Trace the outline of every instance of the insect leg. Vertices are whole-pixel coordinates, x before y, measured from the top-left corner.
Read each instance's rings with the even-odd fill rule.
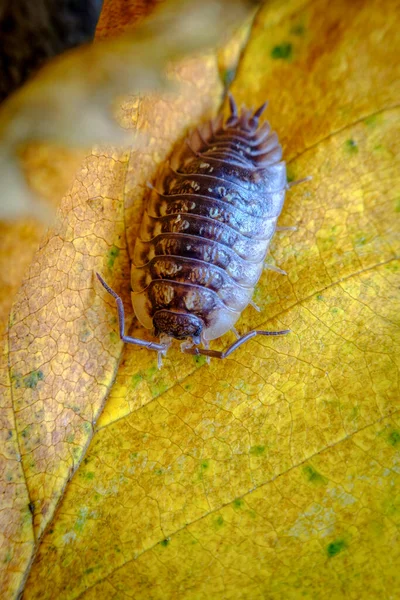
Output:
[[[274,265],[267,263],[264,264],[264,269],[273,271],[280,274],[285,275],[287,275],[287,272]]]
[[[249,332],[237,340],[227,348],[224,352],[198,348],[199,347],[193,347],[185,349],[184,352],[189,354],[196,355],[205,355],[209,357],[218,358],[222,359],[225,358],[235,351],[235,350],[247,341],[257,335],[264,335],[273,336],[289,334],[290,330],[274,331],[254,330]]]
[[[297,227],[295,226],[276,226],[275,230],[276,232],[287,231],[297,231]]]
[[[207,350],[209,349],[209,341],[203,339],[202,341],[204,349]],[[207,355],[206,358],[207,365],[208,363],[209,365],[211,361],[211,357]],[[239,336],[240,335],[236,336],[239,337]]]
[[[257,312],[261,312],[261,308],[252,300],[250,300],[249,305],[251,305]]]
[[[125,335],[124,329],[125,323],[124,307],[121,299],[114,290],[112,290],[100,275],[99,273],[96,273],[97,278],[109,294],[113,296],[117,303],[119,326],[119,332],[120,338],[123,342],[140,346],[146,348],[150,350],[154,350],[160,353],[165,352],[168,347],[166,344],[160,344],[153,342],[146,341],[139,338],[135,338]]]
[[[289,189],[294,186],[308,181],[312,180],[312,176],[307,176],[307,177],[294,181],[288,183],[286,187],[288,189]]]

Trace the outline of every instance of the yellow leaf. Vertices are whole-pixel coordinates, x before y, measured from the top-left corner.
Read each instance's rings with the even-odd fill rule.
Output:
[[[13,385],[7,389],[7,371],[1,379],[5,389],[4,414],[17,431],[7,456],[15,477],[9,491],[13,529],[6,534],[11,591],[22,580],[34,543],[32,530],[21,525],[33,510],[37,550],[24,590],[24,598],[252,598],[379,598],[399,595],[398,559],[400,422],[398,413],[399,327],[399,195],[398,85],[394,70],[399,50],[391,0],[288,2],[266,2],[256,19],[231,89],[238,101],[254,107],[269,98],[268,118],[282,139],[291,180],[311,175],[313,180],[289,191],[280,223],[298,230],[276,234],[270,260],[288,272],[287,278],[268,270],[260,279],[255,298],[263,312],[246,309],[238,326],[244,332],[252,328],[292,329],[286,338],[254,338],[225,361],[206,362],[180,353],[178,345],[171,348],[159,372],[155,353],[120,345],[114,303],[94,281],[93,270],[99,270],[124,299],[129,327],[133,316],[129,304],[129,252],[135,240],[145,186],[187,127],[216,112],[222,89],[215,54],[189,60],[170,73],[185,84],[179,98],[169,95],[127,99],[122,107],[126,125],[147,134],[149,142],[146,151],[99,148],[87,159],[60,209],[61,218],[35,257],[13,308],[6,353]],[[233,42],[223,63],[233,70],[239,46]],[[213,344],[222,349],[231,341],[228,335]],[[132,332],[147,335],[134,321]],[[16,534],[21,544],[9,544]],[[93,426],[95,436],[86,450]]]
[[[115,373],[121,350],[115,332],[105,331],[107,324],[103,298],[96,295],[92,278],[94,270],[114,272],[125,280],[129,273],[126,239],[124,197],[138,164],[134,150],[109,147],[96,148],[84,161],[67,195],[63,198],[56,223],[47,233],[33,259],[33,253],[43,232],[43,226],[34,221],[1,224],[1,279],[0,322],[2,326],[26,268],[31,263],[12,308],[7,331],[0,338],[0,375],[2,434],[2,504],[0,514],[1,533],[0,554],[2,595],[13,598],[25,579],[31,558],[73,473],[81,461]],[[157,164],[189,123],[196,123],[202,115],[214,113],[221,88],[215,54],[189,60],[178,67],[169,67],[168,79],[183,88],[175,107],[175,119],[164,120],[165,109],[173,102],[174,95],[145,100],[140,106],[137,98],[123,100],[118,117],[124,128],[136,136],[148,130],[153,136],[141,158],[143,164],[139,179],[133,184],[143,190],[147,179],[153,178]],[[172,0],[153,22],[158,27],[156,40],[170,42],[170,50],[177,55],[215,42],[225,0],[207,2],[200,16],[197,4]],[[123,44],[115,41],[105,48],[63,58],[16,95],[16,101],[12,98],[0,118],[5,130],[18,132],[18,119],[27,117],[30,124],[46,131],[46,124],[33,121],[28,101],[34,97],[43,109],[46,105],[46,86],[58,80],[54,77],[70,60],[73,67],[59,85],[67,85],[69,75],[79,88],[87,74],[77,58],[97,56],[103,65],[117,55],[122,62],[122,50],[137,45],[131,33]],[[30,186],[52,203],[62,193],[65,171],[69,176],[80,155],[52,145],[29,141],[30,127],[22,131],[29,143],[19,150]],[[240,16],[246,14],[246,0],[237,0],[229,17],[229,29]],[[207,30],[189,33],[197,13],[203,25],[213,16]],[[151,46],[151,28],[143,26],[141,34]],[[68,103],[58,89],[61,116]],[[155,53],[164,64],[169,54],[158,48]],[[120,76],[117,72],[106,94],[111,94]],[[7,138],[5,134],[1,151],[8,154]],[[170,21],[181,4],[184,10],[176,13],[172,29]],[[129,66],[129,55],[124,58],[124,70]],[[137,3],[139,15],[147,8]],[[150,73],[152,63],[150,54],[147,58]],[[159,66],[156,60],[152,66],[158,71]],[[15,193],[11,185],[6,192]],[[186,38],[187,44],[177,47]],[[100,22],[108,23],[105,15]]]

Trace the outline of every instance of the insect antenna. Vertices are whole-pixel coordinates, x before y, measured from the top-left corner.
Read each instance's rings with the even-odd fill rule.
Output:
[[[257,335],[263,335],[272,336],[285,335],[291,332],[290,330],[274,331],[252,330],[237,340],[232,344],[224,351],[217,351],[203,348],[193,347],[182,349],[183,352],[188,354],[195,355],[204,355],[208,357],[223,359],[227,357],[243,344],[249,340]]]
[[[301,179],[287,183],[287,189],[289,189],[294,186],[297,185],[301,184],[308,181],[312,180],[312,176],[308,176]]]

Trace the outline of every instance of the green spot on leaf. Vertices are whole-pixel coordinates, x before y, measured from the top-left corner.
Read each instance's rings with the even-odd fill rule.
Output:
[[[223,519],[222,515],[219,515],[215,521],[215,526],[216,524],[217,528],[221,527],[224,523],[224,519]]]
[[[379,122],[378,115],[371,115],[364,120],[364,123],[368,126],[374,126]]]
[[[265,451],[265,446],[259,445],[255,445],[250,448],[250,455],[255,456],[261,456]]]
[[[395,212],[400,212],[400,197],[399,197],[395,199]]]
[[[233,501],[233,504],[234,508],[240,509],[243,505],[244,504],[243,500],[238,498]]]
[[[291,58],[292,54],[292,44],[289,42],[285,42],[281,44],[274,47],[271,51],[271,58],[276,59],[283,59],[287,60]]]
[[[348,546],[344,540],[337,540],[335,541],[330,543],[327,547],[327,553],[329,557],[332,557],[338,554]]]
[[[93,472],[88,472],[85,474],[85,478],[89,480],[93,480],[95,477],[95,473]]]
[[[393,262],[388,264],[383,267],[390,272],[395,273],[399,272],[400,268],[400,266],[397,262]]]
[[[80,532],[82,531],[88,516],[88,508],[83,508],[81,509],[80,509],[78,514],[78,518],[75,523],[74,528],[74,530]]]
[[[305,31],[305,29],[304,25],[300,24],[296,24],[298,25],[295,25],[291,28],[290,33],[300,36],[304,35]]]
[[[114,266],[115,261],[117,257],[118,257],[120,253],[120,249],[114,245],[113,245],[109,251],[108,254],[108,260],[107,265],[111,270]]]
[[[293,172],[291,171],[289,167],[287,169],[286,179],[287,177],[287,183],[290,183],[294,181],[295,180],[295,176]]]
[[[230,85],[234,79],[236,71],[236,69],[230,68],[232,69],[227,69],[222,72],[221,75],[222,82],[225,87],[229,87]]]
[[[83,329],[80,334],[80,341],[85,342],[90,338],[92,334],[91,333],[88,329]]]
[[[399,443],[400,445],[400,432],[396,430],[393,430],[389,435],[389,443],[393,446],[397,446]]]
[[[24,387],[32,389],[35,389],[38,384],[38,382],[43,380],[44,379],[44,375],[42,371],[38,370],[39,371],[34,371],[32,372],[23,379],[23,383]]]
[[[131,380],[131,384],[134,389],[136,388],[143,379],[142,375],[139,371],[139,373],[132,375]]]
[[[157,380],[153,382],[149,382],[150,392],[151,390],[152,397],[155,397],[160,395],[165,392],[168,388],[168,384],[162,380]]]
[[[92,427],[90,423],[88,422],[84,422],[82,426],[84,431],[87,433],[93,432],[92,431]]]
[[[358,417],[359,413],[359,407],[354,406],[351,411],[350,415],[350,419],[353,420],[354,420]]]
[[[346,149],[349,153],[354,154],[358,153],[358,147],[356,142],[352,139],[348,139],[345,143],[345,145]]]
[[[111,331],[109,335],[110,335],[110,340],[113,342],[111,343],[116,343],[118,342],[120,338],[119,337],[115,331]]]
[[[202,480],[203,478],[204,473],[206,472],[209,467],[209,461],[207,460],[203,460],[200,464],[200,468],[199,479]]]
[[[164,547],[167,547],[169,545],[170,541],[170,539],[168,538],[166,538],[160,542],[160,545]]]
[[[383,514],[389,516],[387,517],[392,517],[399,514],[400,510],[400,501],[397,497],[390,493],[390,497],[389,497],[384,501],[382,505],[383,509]]]
[[[327,479],[323,476],[310,465],[306,465],[303,469],[304,474],[311,483],[316,484],[327,484]]]
[[[361,246],[365,245],[365,244],[367,240],[366,236],[362,235],[355,239],[355,245],[357,246]]]
[[[11,372],[11,380],[14,385],[15,388],[19,388],[21,385],[21,375],[18,373]]]
[[[201,366],[205,364],[206,362],[206,357],[203,355],[196,355],[198,356],[193,356],[195,364],[198,366]]]

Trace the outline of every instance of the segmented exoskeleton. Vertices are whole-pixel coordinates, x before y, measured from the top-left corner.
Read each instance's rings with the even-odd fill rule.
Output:
[[[262,272],[268,247],[274,233],[288,187],[285,162],[281,161],[282,150],[276,133],[271,132],[268,122],[258,125],[266,103],[254,112],[243,108],[239,114],[234,101],[230,95],[231,114],[225,122],[222,114],[193,131],[160,171],[155,185],[151,187],[134,253],[131,276],[132,302],[137,317],[142,324],[161,338],[158,343],[125,336],[123,304],[115,292],[97,275],[103,286],[117,301],[119,316],[120,336],[123,341],[158,351],[160,356],[165,353],[172,339],[187,340],[181,347],[183,352],[224,358],[254,335],[282,335],[289,331],[252,331],[240,338],[224,352],[208,350],[208,342],[232,330],[245,307],[252,302],[254,288]],[[203,348],[196,347],[202,342]]]

